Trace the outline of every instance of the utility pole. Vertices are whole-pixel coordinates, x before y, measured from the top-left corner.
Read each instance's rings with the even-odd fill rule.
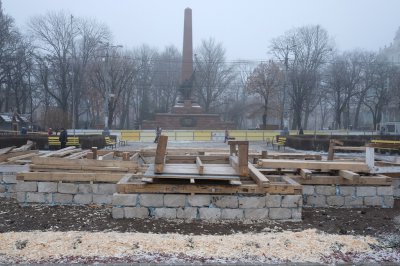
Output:
[[[288,67],[289,69],[288,62],[288,58],[289,48],[287,45],[286,49],[284,65],[285,65],[285,73],[284,86],[282,106],[283,108],[283,119],[281,127],[283,130],[285,127],[289,129],[288,112],[287,94],[288,78]]]
[[[75,80],[75,75],[74,70],[75,60],[74,55],[75,57],[74,48],[73,21],[73,16],[72,14],[70,18],[71,20],[71,47],[72,51],[71,53],[72,59],[71,57],[72,78],[71,82],[72,106],[72,121],[73,135],[75,138],[76,121],[75,114],[76,116],[75,105],[75,83],[74,78]]]

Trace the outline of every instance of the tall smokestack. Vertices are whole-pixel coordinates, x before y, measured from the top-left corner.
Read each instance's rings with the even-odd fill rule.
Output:
[[[192,75],[193,71],[193,56],[192,33],[192,11],[190,8],[186,8],[184,12],[184,27],[183,44],[182,61],[181,84],[190,79]]]

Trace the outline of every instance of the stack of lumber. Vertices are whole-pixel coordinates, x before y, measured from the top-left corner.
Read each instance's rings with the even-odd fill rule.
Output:
[[[16,176],[19,180],[32,181],[55,181],[76,182],[80,181],[103,182],[107,182],[116,183],[128,173],[136,173],[141,166],[135,161],[129,159],[138,157],[138,155],[130,156],[130,152],[120,153],[118,155],[124,155],[124,158],[115,155],[116,152],[102,151],[96,151],[96,159],[79,158],[94,152],[89,150],[84,151],[71,147],[42,155],[33,157],[30,166],[30,171],[20,173]]]
[[[365,162],[349,161],[323,161],[301,160],[265,159],[260,159],[258,162],[258,170],[264,174],[268,179],[277,176],[287,176],[301,184],[314,185],[391,185],[391,178],[381,174],[374,174]]]
[[[175,155],[167,151],[167,136],[161,136],[158,143],[155,153],[154,164],[150,166],[144,174],[126,176],[117,183],[117,189],[119,193],[177,193],[200,194],[229,194],[240,193],[247,194],[300,194],[302,189],[301,185],[287,177],[279,178],[274,178],[272,181],[265,177],[255,166],[248,162],[248,141],[229,141],[230,149],[227,149],[224,154],[212,155],[205,155],[204,149],[201,154],[181,155],[187,150],[177,151]],[[215,154],[211,149],[208,152]]]

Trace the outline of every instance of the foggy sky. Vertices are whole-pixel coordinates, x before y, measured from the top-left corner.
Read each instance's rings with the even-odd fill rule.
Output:
[[[113,0],[2,0],[4,12],[14,18],[18,27],[24,32],[27,21],[33,16],[45,14],[49,11],[65,11],[77,17],[93,18],[108,25],[113,35],[114,44],[120,44],[129,49],[144,44],[160,49],[168,45],[175,45],[180,51],[182,47],[183,25],[184,8],[189,7],[193,9],[193,47],[199,46],[202,40],[212,37],[226,49],[228,60],[242,59],[247,60],[265,60],[269,55],[267,54],[270,40],[295,27],[314,24],[319,24],[328,31],[329,35],[333,37],[339,50],[351,50],[356,48],[376,51],[391,43],[400,24],[399,14],[400,6],[399,0],[245,0]]]

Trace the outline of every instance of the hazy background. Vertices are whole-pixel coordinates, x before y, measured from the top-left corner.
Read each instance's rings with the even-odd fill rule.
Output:
[[[199,46],[202,39],[214,38],[218,42],[222,42],[226,50],[227,59],[265,60],[270,40],[282,34],[289,29],[310,24],[319,24],[326,29],[340,50],[351,50],[357,48],[376,51],[380,48],[390,44],[400,23],[399,17],[400,1],[396,0],[387,0],[383,1],[373,0],[304,0],[300,1],[290,0],[277,1],[257,0],[248,1],[228,0],[204,0],[200,1],[178,0],[163,1],[159,0],[138,1],[134,0],[26,0],[3,0],[3,8],[5,13],[16,19],[16,24],[23,32],[27,21],[33,16],[46,14],[46,12],[63,10],[71,13],[75,16],[95,19],[108,25],[114,35],[114,43],[123,45],[127,48],[138,46],[144,43],[159,49],[171,44],[181,49],[182,45],[183,23],[184,8],[189,7],[193,9],[193,29],[194,47]]]

